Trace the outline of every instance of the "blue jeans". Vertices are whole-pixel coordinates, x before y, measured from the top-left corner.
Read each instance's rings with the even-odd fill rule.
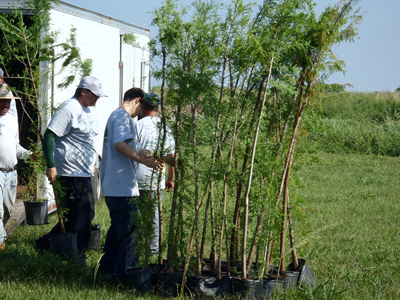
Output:
[[[104,196],[110,213],[111,223],[107,233],[104,249],[104,253],[101,259],[99,268],[101,272],[113,273],[119,278],[127,277],[127,275],[131,269],[137,267],[140,255],[139,245],[140,233],[136,226],[135,215],[138,216],[139,209],[138,206],[132,197],[116,197]]]
[[[14,208],[16,198],[17,178],[17,170],[7,173],[0,171],[0,244],[5,240],[6,234],[5,228],[6,224],[9,219]]]

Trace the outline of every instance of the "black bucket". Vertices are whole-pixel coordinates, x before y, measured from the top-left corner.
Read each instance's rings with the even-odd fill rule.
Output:
[[[283,284],[283,288],[286,289],[291,288],[295,290],[298,284],[299,272],[293,271],[286,271],[283,276],[283,280],[284,280]]]
[[[299,265],[298,269],[297,270],[299,273],[298,281],[298,285],[303,287],[307,286],[314,287],[316,286],[316,282],[311,271],[307,265],[305,260],[303,259],[298,259]],[[293,270],[293,263],[292,263],[290,264],[289,265],[289,270]]]
[[[49,235],[48,239],[49,241],[50,246],[50,250],[54,253],[62,257],[64,257],[70,259],[76,257],[77,253],[77,233],[58,233],[60,234]]]
[[[192,297],[195,296],[200,296],[204,298],[210,298],[227,295],[231,293],[231,278],[227,276],[218,279],[212,276],[188,276],[187,279],[185,291],[188,294]]]
[[[101,225],[92,225],[92,229],[90,239],[88,248],[97,250],[100,249],[101,235]]]
[[[283,288],[286,289],[290,288],[295,289],[297,288],[299,276],[299,272],[295,271],[279,271],[278,269],[274,269],[269,272],[269,276],[273,279],[279,279],[283,280]]]
[[[176,297],[179,293],[183,278],[183,273],[170,273],[158,272],[156,273],[157,279],[157,287],[163,294],[163,296],[168,297]]]
[[[156,281],[156,275],[155,271],[149,268],[139,267],[133,269],[129,271],[129,278],[131,286],[137,293],[142,294],[150,292],[155,286],[154,284]]]
[[[152,284],[153,288],[156,288],[157,286],[157,277],[156,273],[161,272],[165,272],[167,268],[167,265],[165,264],[149,264],[148,267],[150,269],[154,272],[153,280]]]
[[[283,287],[283,280],[278,279],[258,280],[243,280],[235,276],[232,280],[232,292],[237,295],[250,299],[263,299],[271,297],[273,293],[282,289]]]
[[[40,202],[36,202],[24,201],[25,212],[26,218],[26,223],[29,225],[39,225],[48,224],[48,200],[47,200]]]

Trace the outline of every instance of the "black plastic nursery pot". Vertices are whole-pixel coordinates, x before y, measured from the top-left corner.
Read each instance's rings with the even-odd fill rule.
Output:
[[[47,200],[40,202],[24,201],[25,213],[26,219],[26,223],[29,225],[39,225],[48,224],[48,200]]]
[[[191,297],[196,296],[200,296],[204,298],[210,298],[227,295],[231,293],[231,277],[225,276],[218,280],[217,277],[211,276],[188,276],[185,288],[185,292],[191,296]]]
[[[250,299],[263,299],[271,297],[273,293],[278,291],[283,288],[283,280],[279,279],[255,280],[244,280],[237,277],[232,277],[232,290],[233,294]]]
[[[62,257],[69,259],[75,258],[77,255],[77,233],[60,233],[58,234],[50,235],[48,238],[50,246],[50,250],[54,253]]]
[[[270,277],[276,279],[280,278],[283,282],[283,288],[286,289],[290,288],[295,289],[297,288],[299,276],[300,276],[300,272],[296,271],[279,271],[278,269],[274,269],[269,272]]]
[[[148,293],[153,289],[155,288],[156,284],[156,273],[154,269],[147,268],[143,267],[139,267],[133,269],[129,271],[129,275],[130,287],[140,294]]]
[[[300,272],[299,273],[298,281],[298,285],[303,287],[307,286],[314,287],[316,286],[316,282],[311,271],[308,266],[305,260],[303,259],[299,259],[298,258],[299,266],[296,271]],[[289,264],[288,270],[292,270],[294,269],[293,264],[293,262]]]
[[[101,235],[101,225],[97,224],[99,225],[92,225],[92,229],[90,239],[88,248],[97,250],[100,249]]]
[[[161,291],[164,297],[176,297],[179,293],[183,278],[183,273],[174,273],[158,272],[156,273],[157,279],[157,289]]]

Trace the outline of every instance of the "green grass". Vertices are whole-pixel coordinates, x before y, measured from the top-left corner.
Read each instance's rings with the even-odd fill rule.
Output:
[[[300,257],[306,260],[319,285],[313,290],[284,291],[276,295],[276,299],[393,299],[400,297],[400,278],[397,274],[400,267],[400,257],[398,228],[400,212],[398,201],[400,197],[400,158],[360,155],[311,154],[303,156],[301,167],[295,175],[301,179],[302,186],[291,192],[298,198],[306,200],[301,211],[307,217],[300,221],[295,221],[295,229]],[[110,285],[106,276],[97,275],[96,280],[93,271],[80,269],[47,253],[36,253],[33,248],[34,239],[47,232],[56,221],[55,214],[50,217],[51,224],[43,226],[20,226],[8,240],[6,249],[0,253],[0,299],[126,299],[137,298],[127,287]],[[109,225],[108,212],[104,200],[96,205],[96,218],[94,222],[102,224],[102,246]],[[101,256],[101,250],[89,250],[88,255],[89,268],[94,267]],[[159,298],[151,295],[151,299]]]
[[[400,92],[386,92],[368,93],[348,92],[350,93],[328,94],[318,99],[318,105],[314,105],[314,109],[320,112],[323,117],[330,119],[347,119],[361,121],[369,120],[375,123],[384,123],[388,120],[400,120]]]
[[[0,299],[118,299],[130,299],[133,295],[132,291],[122,285],[116,286],[110,285],[107,276],[94,273],[91,269],[95,267],[101,256],[102,250],[91,250],[87,251],[88,261],[88,269],[80,269],[71,263],[61,260],[57,257],[47,252],[39,253],[34,250],[34,240],[48,232],[57,221],[56,214],[52,214],[49,219],[49,224],[40,226],[29,226],[24,223],[18,228],[7,241],[5,250],[0,252]],[[96,216],[93,223],[102,225],[102,245],[104,245],[106,233],[110,223],[107,208],[104,201],[96,204]]]
[[[400,158],[359,155],[345,155],[320,154],[309,156],[304,166],[298,173],[305,185],[296,191],[297,195],[303,197],[307,202],[302,211],[308,217],[308,221],[295,225],[298,232],[308,233],[297,242],[305,244],[301,247],[300,256],[306,259],[320,286],[314,292],[318,299],[397,299],[400,295],[400,276],[398,276],[400,250],[398,246],[400,239],[398,232],[400,209],[398,200],[400,196]],[[304,293],[295,293],[292,298],[303,299]]]
[[[327,96],[321,99],[310,107],[302,122],[303,129],[302,131],[304,139],[300,147],[302,151],[311,152],[321,152],[347,154],[351,153],[396,156],[400,156],[400,93],[388,93],[349,93]]]

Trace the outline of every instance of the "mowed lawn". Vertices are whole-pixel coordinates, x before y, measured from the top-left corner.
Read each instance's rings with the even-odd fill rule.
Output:
[[[302,211],[309,219],[305,222],[295,224],[298,232],[306,234],[299,242],[306,242],[301,248],[301,254],[307,261],[320,285],[315,293],[317,298],[336,299],[399,299],[400,293],[400,228],[400,158],[365,155],[353,155],[312,154],[303,156],[305,163],[297,174],[301,179],[303,186],[297,190],[297,194],[305,199],[306,203]]]
[[[400,252],[399,248],[400,182],[400,158],[358,155],[305,154],[301,157],[302,167],[293,175],[301,179],[301,186],[290,191],[297,196],[304,199],[301,210],[305,218],[300,221],[294,221],[296,239],[299,245],[299,255],[306,260],[319,285],[313,290],[301,290],[281,292],[273,298],[282,299],[398,299],[400,295]],[[83,270],[61,260],[48,253],[37,253],[33,247],[34,239],[47,232],[56,221],[54,213],[50,219],[51,224],[43,226],[33,226],[21,225],[8,240],[6,249],[0,253],[0,299],[138,299],[127,287],[110,285],[106,276],[96,275],[90,268],[94,268],[101,255],[101,250],[90,250],[88,254],[89,270]],[[107,207],[103,201],[96,205],[96,218],[94,223],[102,225],[102,246],[109,223]],[[159,299],[155,295],[144,298]]]

